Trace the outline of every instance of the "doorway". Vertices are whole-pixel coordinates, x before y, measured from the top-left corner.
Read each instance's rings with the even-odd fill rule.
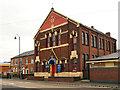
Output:
[[[56,60],[52,58],[52,59],[49,60],[48,64],[50,64],[50,72],[51,76],[55,77],[53,76],[55,76],[56,68],[55,63],[56,65],[55,61]]]

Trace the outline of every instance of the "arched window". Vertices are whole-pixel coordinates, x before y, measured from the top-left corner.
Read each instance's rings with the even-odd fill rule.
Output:
[[[85,34],[86,33],[82,32],[82,43],[84,46],[85,42]]]
[[[50,47],[50,38],[48,33],[47,36],[47,48]]]
[[[73,50],[76,50],[77,48],[77,39],[75,35],[73,35]]]
[[[58,45],[62,44],[61,43],[61,38],[60,31],[58,31]]]
[[[55,46],[55,32],[53,32],[52,37],[52,46]]]

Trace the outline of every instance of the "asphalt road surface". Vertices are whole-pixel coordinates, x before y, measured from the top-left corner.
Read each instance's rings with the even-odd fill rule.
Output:
[[[1,83],[0,81],[0,86],[1,84],[3,89],[1,90],[57,90],[55,89],[62,90],[60,89],[64,90],[68,90],[66,89],[71,90],[113,90],[113,88],[103,87],[96,87],[83,85],[77,84],[78,85],[74,84],[63,84],[65,83],[61,84],[57,83],[54,82],[54,83],[47,81],[40,81],[28,80],[14,79],[0,79],[1,80],[3,81]]]

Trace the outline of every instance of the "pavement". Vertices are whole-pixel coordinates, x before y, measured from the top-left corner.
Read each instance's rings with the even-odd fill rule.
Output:
[[[4,88],[8,87],[8,88],[10,87],[15,88],[13,87],[18,88],[35,88],[33,89],[38,88],[47,88],[51,89],[49,88],[55,88],[53,89],[58,88],[56,89],[60,88],[64,88],[68,89],[66,88],[73,89],[71,88],[75,89],[79,88],[79,90],[80,90],[81,87],[81,90],[89,90],[87,89],[92,90],[98,90],[96,89],[100,90],[98,89],[102,90],[100,89],[105,90],[120,90],[118,86],[119,86],[118,84],[102,83],[92,83],[86,80],[73,82],[62,82],[46,81],[42,81],[30,80],[20,79],[16,78],[18,79],[2,79],[2,83],[1,82],[0,85],[1,83],[3,87]]]

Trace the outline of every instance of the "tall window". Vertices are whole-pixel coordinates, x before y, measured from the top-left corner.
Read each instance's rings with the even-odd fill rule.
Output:
[[[87,32],[85,35],[86,43],[86,45],[89,45],[89,37]]]
[[[77,48],[77,39],[75,35],[73,37],[73,50],[76,50]]]
[[[17,73],[17,69],[16,67],[16,71]]]
[[[87,61],[89,59],[89,55],[87,53],[86,58]]]
[[[39,72],[40,71],[39,68],[39,62],[37,62],[36,65],[37,67],[36,68],[37,70],[35,71]]]
[[[26,58],[26,64],[28,64],[28,58]]]
[[[106,52],[108,50],[108,46],[107,41],[106,39]]]
[[[55,46],[55,32],[53,32],[52,37],[52,46]]]
[[[17,60],[15,60],[15,65],[17,65]]]
[[[65,72],[65,60],[62,60],[62,72]]]
[[[62,44],[61,43],[61,39],[60,30],[58,33],[58,45]]]
[[[110,51],[110,42],[108,40],[108,51]]]
[[[77,71],[77,59],[75,57],[73,60],[73,64],[72,71],[75,72]]]
[[[26,67],[26,74],[28,74],[28,67]]]
[[[20,66],[22,63],[22,59],[20,59]]]
[[[39,46],[37,46],[37,54],[39,57]]]
[[[114,43],[112,43],[112,52],[114,52]]]
[[[47,36],[47,47],[50,47],[50,38],[48,33]]]
[[[104,39],[102,39],[102,49],[104,49]]]
[[[101,50],[101,38],[99,38],[99,47]]]
[[[85,70],[85,54],[83,54],[82,57],[82,70]]]
[[[91,35],[91,46],[93,47],[94,44],[93,35]]]
[[[31,67],[31,72],[33,75],[33,67]]]
[[[85,34],[86,33],[82,32],[82,44],[85,44]]]
[[[32,56],[31,58],[31,64],[35,63],[34,62],[34,58]]]
[[[95,35],[94,40],[94,47],[97,47],[97,37]]]

